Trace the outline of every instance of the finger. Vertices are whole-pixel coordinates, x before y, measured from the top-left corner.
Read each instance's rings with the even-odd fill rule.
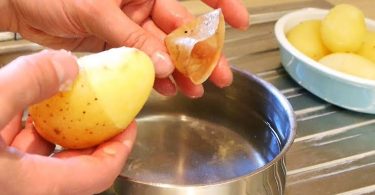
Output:
[[[156,0],[154,6],[152,13],[152,18],[156,25],[166,33],[168,34],[183,24],[186,23],[194,18],[192,14],[183,6],[178,1],[174,0]]]
[[[151,11],[154,4],[154,0],[130,0],[132,1],[127,1],[125,6],[120,6],[123,7],[122,10],[131,20],[138,24],[141,24],[149,17],[150,9]]]
[[[10,145],[13,141],[15,137],[19,132],[21,130],[21,126],[22,118],[23,113],[18,113],[0,132],[0,137],[2,138],[6,145]]]
[[[153,35],[158,39],[163,42],[164,42],[165,37],[167,36],[166,33],[163,32],[151,19],[147,19],[142,25],[142,29],[143,28],[147,31],[151,33]]]
[[[176,95],[177,91],[175,84],[170,78],[162,78],[160,79],[156,78],[154,84],[154,89],[161,94],[167,96],[172,96]],[[163,31],[156,26],[156,25],[152,20],[148,19],[143,23],[142,27],[149,32],[155,36],[162,41],[165,39],[166,35]]]
[[[26,153],[42,155],[48,156],[49,155],[54,151],[55,145],[47,141],[41,137],[33,127],[31,118],[29,118],[26,122],[25,127],[15,138],[11,145],[12,146]]]
[[[215,84],[217,86],[222,88],[225,87],[229,86],[232,83],[233,79],[233,75],[229,64],[225,56],[221,56],[221,57],[217,65],[213,71],[209,78],[211,82]]]
[[[239,29],[245,30],[248,28],[249,24],[249,14],[245,6],[243,5],[242,0],[201,0],[211,7],[216,9],[217,8],[221,8],[226,21],[232,26]]]
[[[162,79],[156,79],[154,83],[154,89],[161,94],[167,96],[172,96],[176,95],[177,91],[177,89],[174,83],[169,78],[166,78]]]
[[[163,42],[162,42],[128,18],[118,6],[112,1],[82,1],[84,5],[80,6],[81,10],[77,10],[83,14],[83,15],[80,19],[83,24],[91,34],[93,34],[108,42],[112,46],[117,47],[122,46],[135,47],[147,53],[151,58],[154,63],[156,75],[159,78],[163,78],[167,77],[172,73],[174,68],[170,58],[166,52],[166,49]],[[93,5],[87,5],[88,3]]]
[[[11,119],[16,113],[25,109],[29,105],[51,96],[56,93],[61,85],[66,85],[67,81],[71,83],[77,74],[78,68],[75,57],[68,52],[60,50],[61,51],[44,51],[31,55],[20,57],[10,63],[1,69],[0,70],[0,106],[2,109],[2,116],[0,119],[0,128],[3,128]]]
[[[164,43],[164,40],[166,36],[166,34],[158,27],[156,25],[151,19],[147,19],[142,25],[143,30],[144,29],[151,34],[156,38],[162,42]],[[171,80],[167,77],[163,78],[161,80],[165,81],[167,80]],[[174,84],[172,83],[174,82],[170,81],[168,83],[170,87],[170,84]],[[173,69],[174,71],[174,67],[173,65]],[[166,82],[161,82],[164,83]],[[156,80],[158,80],[157,78]],[[167,85],[166,87],[168,87]]]
[[[195,85],[190,81],[191,80],[180,73],[181,72],[175,71],[173,74],[173,76],[178,87],[181,92],[182,93],[188,97],[193,98],[198,98],[203,96],[204,92],[203,86],[201,85]]]
[[[57,158],[43,157],[37,155],[25,157],[22,167],[25,181],[29,181],[29,185],[33,186],[33,192],[43,192],[47,194],[45,190],[49,188],[48,194],[97,194],[109,188],[120,173],[130,152],[136,136],[136,126],[133,122],[125,131],[114,138],[100,145],[91,155],[83,154],[61,159]],[[45,181],[48,181],[46,186]]]
[[[65,159],[71,163],[70,171],[76,173],[75,175],[69,174],[67,175],[69,182],[65,182],[66,186],[62,188],[66,190],[77,189],[90,189],[93,190],[89,192],[71,193],[68,191],[62,194],[96,194],[110,187],[116,178],[120,173],[131,150],[136,137],[136,126],[134,121],[125,131],[112,139],[98,146],[91,156],[79,156],[76,158]],[[82,161],[79,164],[75,161]]]

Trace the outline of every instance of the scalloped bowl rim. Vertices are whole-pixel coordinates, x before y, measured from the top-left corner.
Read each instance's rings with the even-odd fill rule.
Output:
[[[275,32],[276,38],[281,45],[295,57],[302,61],[306,65],[311,67],[327,75],[333,76],[343,81],[349,81],[355,84],[364,85],[370,87],[375,87],[375,80],[366,79],[346,74],[325,66],[309,57],[304,54],[297,49],[287,40],[286,36],[286,32],[299,23],[300,22],[305,21],[311,19],[322,19],[329,11],[329,10],[314,8],[305,8],[287,14],[281,17],[276,23],[275,28]],[[366,24],[368,29],[375,30],[375,21],[370,19],[366,18]],[[298,20],[295,25],[290,25],[289,29],[287,26],[292,20]]]

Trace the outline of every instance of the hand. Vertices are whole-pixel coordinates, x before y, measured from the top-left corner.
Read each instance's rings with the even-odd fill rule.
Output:
[[[78,51],[91,51],[95,52],[118,46],[136,47],[146,52],[154,61],[157,77],[154,87],[157,91],[165,95],[174,95],[176,91],[175,82],[183,94],[192,97],[201,97],[204,91],[202,85],[195,85],[188,79],[175,71],[164,44],[164,39],[167,34],[182,24],[192,20],[193,16],[176,0],[109,0],[105,1],[97,0],[32,0],[8,0],[10,4],[8,14],[12,14],[10,21],[15,21],[7,25],[10,30],[18,32],[25,38],[52,48],[63,48]],[[228,23],[237,28],[246,29],[249,23],[248,12],[239,0],[202,0],[208,5],[215,8],[221,8]],[[232,81],[232,74],[226,58],[222,57],[209,79],[220,88],[230,85]]]
[[[0,106],[2,110],[0,120],[0,188],[4,194],[94,194],[107,190],[119,174],[132,147],[136,134],[136,126],[133,122],[124,132],[95,148],[80,150],[68,150],[57,153],[53,153],[55,146],[40,137],[33,127],[31,119],[27,120],[24,129],[21,125],[22,111],[29,105],[49,97],[57,92],[60,86],[76,77],[78,70],[75,58],[70,53],[63,51],[44,51],[39,53],[18,58],[0,70]]]

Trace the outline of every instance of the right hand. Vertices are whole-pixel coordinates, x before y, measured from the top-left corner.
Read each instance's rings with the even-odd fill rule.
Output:
[[[9,30],[19,32],[24,38],[55,49],[60,48],[76,51],[85,51],[98,52],[113,47],[125,46],[138,48],[146,52],[152,59],[155,65],[156,77],[154,88],[159,92],[165,95],[176,95],[176,83],[181,92],[190,97],[201,97],[204,91],[202,85],[195,85],[188,79],[175,70],[167,51],[164,42],[165,35],[194,18],[177,0],[52,0],[6,0],[10,3],[8,12],[11,23],[7,26]],[[239,0],[202,0],[208,5],[214,8],[222,8],[226,21],[235,28],[246,29],[249,23],[248,12]],[[217,86],[222,87],[230,85],[232,81],[232,73],[227,60],[223,56],[209,79]]]

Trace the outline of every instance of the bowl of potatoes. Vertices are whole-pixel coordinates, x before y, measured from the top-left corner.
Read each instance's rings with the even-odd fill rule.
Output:
[[[290,76],[300,85],[312,93],[328,102],[343,108],[354,111],[375,114],[375,21],[365,18],[364,14],[357,8],[351,5],[345,4],[340,4],[329,10],[318,9],[314,8],[307,8],[295,11],[285,15],[278,20],[275,26],[275,34],[279,44],[281,61],[282,65]]]

